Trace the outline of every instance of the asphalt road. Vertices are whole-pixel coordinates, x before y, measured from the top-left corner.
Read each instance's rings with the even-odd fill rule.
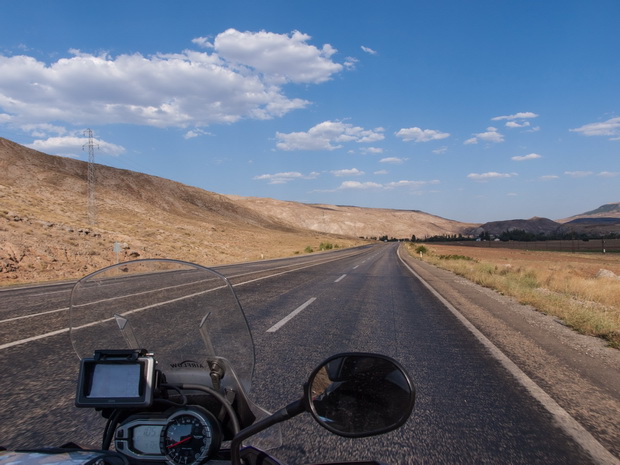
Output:
[[[344,439],[329,434],[305,415],[283,424],[284,445],[273,454],[292,463],[377,459],[392,464],[438,463],[585,464],[594,462],[557,424],[555,420],[442,304],[397,258],[395,244],[381,244],[374,247],[297,258],[290,261],[274,261],[218,268],[231,280],[247,316],[257,349],[253,393],[257,403],[273,411],[300,397],[304,381],[312,369],[331,354],[346,351],[380,352],[398,359],[410,373],[418,390],[414,415],[402,429],[376,438]],[[0,292],[0,445],[10,448],[58,445],[70,440],[97,447],[103,422],[94,413],[72,407],[78,365],[66,332],[69,285]]]

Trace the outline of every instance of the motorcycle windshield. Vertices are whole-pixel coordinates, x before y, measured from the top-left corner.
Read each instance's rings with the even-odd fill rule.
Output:
[[[206,360],[218,357],[226,359],[247,393],[250,389],[254,366],[254,347],[247,321],[233,289],[227,279],[215,271],[194,264],[171,260],[141,260],[108,267],[79,280],[72,291],[70,310],[70,336],[74,349],[80,358],[92,357],[95,350],[124,349],[145,349],[154,355],[161,371],[186,366],[207,366]]]

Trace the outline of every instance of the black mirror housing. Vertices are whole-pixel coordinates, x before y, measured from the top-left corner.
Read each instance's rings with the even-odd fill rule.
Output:
[[[391,358],[383,355],[367,353],[353,353],[338,354],[330,357],[312,372],[305,387],[305,402],[308,409],[318,423],[334,434],[346,437],[363,437],[383,434],[398,428],[404,424],[412,413],[415,402],[415,388],[408,374],[400,364]]]

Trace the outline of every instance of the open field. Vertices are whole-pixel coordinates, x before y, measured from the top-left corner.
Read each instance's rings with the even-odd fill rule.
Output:
[[[515,249],[428,244],[422,246],[418,244],[408,244],[410,252],[416,257],[445,269],[450,270],[479,284],[515,298],[522,303],[531,305],[540,311],[557,317],[565,324],[582,333],[603,338],[613,347],[620,348],[620,265],[620,254],[547,252]]]
[[[608,253],[620,253],[620,239],[591,239],[587,241],[576,239],[573,240],[526,241],[522,242],[514,241],[470,241],[445,244],[446,245],[453,245],[457,244],[464,247],[515,249],[539,251],[562,252],[568,252],[575,253],[588,252],[601,253],[604,251]]]

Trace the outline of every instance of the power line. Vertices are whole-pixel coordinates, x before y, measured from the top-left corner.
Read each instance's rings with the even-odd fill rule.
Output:
[[[87,184],[88,216],[89,224],[93,227],[96,223],[97,212],[96,209],[95,186],[95,158],[94,154],[95,146],[93,135],[93,131],[90,129],[85,129],[84,134],[88,136],[88,143],[83,145],[82,149],[88,146],[88,165]]]

